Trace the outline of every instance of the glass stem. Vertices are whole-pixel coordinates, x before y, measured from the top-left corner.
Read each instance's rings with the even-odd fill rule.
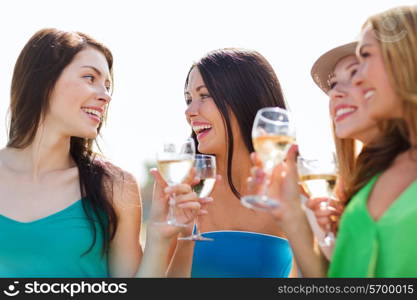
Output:
[[[268,195],[268,188],[270,180],[271,172],[268,168],[266,171],[265,169],[265,179],[262,184],[262,188],[261,193],[263,199],[266,199]]]
[[[168,221],[174,222],[176,221],[175,214],[175,202],[176,204],[175,197],[175,192],[173,195],[169,197],[169,206],[168,217]]]
[[[198,225],[198,218],[196,215],[194,223],[195,229],[195,233],[191,234],[194,236],[200,236],[200,231]]]

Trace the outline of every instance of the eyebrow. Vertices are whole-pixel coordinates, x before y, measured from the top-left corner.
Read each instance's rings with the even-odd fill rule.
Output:
[[[200,86],[196,88],[197,93],[200,89],[205,88],[207,87],[204,85],[200,85]]]
[[[196,90],[198,93],[202,88],[206,88],[206,86],[205,85],[201,85],[197,87]],[[187,91],[185,91],[186,96],[187,95],[189,95],[191,94]]]
[[[81,68],[87,68],[91,69],[96,72],[99,76],[102,76],[102,72],[97,68],[93,66],[89,65],[83,65],[85,66],[81,66]],[[111,82],[109,78],[106,78],[106,79],[109,83]]]
[[[350,68],[355,65],[356,65],[360,64],[356,61],[350,64],[345,68],[346,70]]]

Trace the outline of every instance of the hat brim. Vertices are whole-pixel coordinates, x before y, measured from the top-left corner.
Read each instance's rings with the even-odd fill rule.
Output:
[[[311,71],[311,75],[315,83],[326,93],[327,93],[330,88],[328,84],[329,75],[332,73],[337,63],[342,59],[347,56],[354,55],[356,50],[357,42],[352,42],[332,49],[328,51],[319,57],[313,65]]]

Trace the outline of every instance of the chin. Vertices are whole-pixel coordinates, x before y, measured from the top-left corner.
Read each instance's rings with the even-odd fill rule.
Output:
[[[86,139],[95,139],[98,135],[97,130],[91,130],[89,131],[84,131],[80,133],[73,135],[74,136]]]

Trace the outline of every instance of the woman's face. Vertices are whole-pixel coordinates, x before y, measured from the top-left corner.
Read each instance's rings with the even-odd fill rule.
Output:
[[[188,83],[185,91],[185,95],[187,106],[185,113],[187,121],[191,126],[197,137],[198,143],[198,149],[201,153],[212,154],[216,154],[225,153],[226,149],[226,132],[221,113],[220,112],[210,94],[197,67],[194,67],[189,74]]]
[[[367,111],[367,107],[363,92],[359,87],[352,84],[352,78],[357,71],[358,63],[357,58],[353,54],[340,60],[335,67],[333,74],[329,80],[330,88],[328,95],[330,99],[329,106],[330,114],[334,125],[336,137],[343,139],[358,139],[364,143],[368,143],[374,138],[378,131],[375,121],[370,118]]]
[[[373,119],[378,120],[384,120],[398,118],[402,118],[402,108],[401,101],[395,93],[387,73],[379,43],[375,36],[374,31],[369,25],[364,30],[358,43],[357,51],[357,55],[359,62],[359,67],[353,79],[354,85],[360,88],[368,107],[369,116]]]
[[[111,88],[110,74],[107,61],[104,55],[99,51],[90,47],[78,52],[71,63],[63,70],[54,87],[49,100],[49,109],[45,117],[44,124],[49,126],[61,135],[68,136],[73,136],[85,138],[96,138],[98,126],[101,122],[111,99],[109,92]]]

